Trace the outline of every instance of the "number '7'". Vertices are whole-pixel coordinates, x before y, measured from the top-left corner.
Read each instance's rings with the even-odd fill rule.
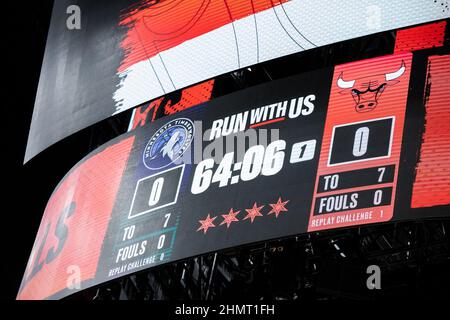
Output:
[[[383,180],[384,175],[386,168],[384,167],[380,167],[382,168],[378,168],[378,172],[380,173],[378,181],[380,184]]]

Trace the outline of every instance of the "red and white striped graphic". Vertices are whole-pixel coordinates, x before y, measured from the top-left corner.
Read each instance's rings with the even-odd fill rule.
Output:
[[[127,29],[126,35],[121,44],[125,56],[117,72],[120,79],[113,97],[117,113],[137,106],[176,90],[184,88],[216,76],[265,61],[325,45],[383,31],[396,29],[443,18],[447,15],[439,5],[418,0],[382,1],[369,5],[359,0],[349,0],[344,3],[337,1],[299,0],[167,0],[163,1],[143,0],[124,12],[121,18],[120,26]]]

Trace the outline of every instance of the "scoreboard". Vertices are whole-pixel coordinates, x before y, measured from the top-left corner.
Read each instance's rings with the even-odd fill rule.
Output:
[[[144,0],[76,0],[57,0],[54,4],[41,74],[25,157],[25,162],[60,140],[109,117],[215,77],[275,59],[349,40],[372,35],[377,38],[381,32],[394,33],[398,29],[449,18],[449,7],[443,5],[444,1],[404,0],[378,0],[374,4],[357,0],[337,1],[315,0],[237,0],[215,1],[205,0],[171,1],[170,5],[162,1]],[[427,29],[426,41],[416,43],[418,47],[443,41],[436,31],[440,28],[432,27]],[[179,107],[168,103],[165,110],[170,112]],[[81,21],[80,28],[75,30],[72,21]],[[82,17],[68,9],[75,5]],[[154,101],[154,110],[166,103]]]
[[[447,85],[450,78],[450,54],[443,47],[433,55],[404,52],[313,71],[243,90],[149,123],[111,141],[81,161],[61,182],[48,203],[24,277],[18,299],[61,298],[91,286],[164,263],[241,245],[320,230],[399,220],[450,216],[450,191],[448,147],[450,143],[450,112],[444,102],[450,98]],[[67,287],[68,268],[75,266],[81,270],[78,288]]]
[[[332,86],[319,162],[314,199],[308,231],[324,229],[335,226],[349,226],[366,221],[377,222],[389,221],[393,216],[395,196],[408,95],[410,73],[412,62],[412,54],[380,57],[372,64],[365,61],[353,63],[336,67],[333,80],[336,85]],[[352,87],[344,86],[352,82]],[[350,107],[353,99],[354,108]]]

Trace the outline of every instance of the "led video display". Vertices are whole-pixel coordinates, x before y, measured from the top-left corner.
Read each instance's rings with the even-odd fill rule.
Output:
[[[354,0],[342,2],[336,1],[298,0],[167,0],[163,1],[143,0],[59,0],[55,2],[30,132],[25,162],[52,144],[86,127],[111,116],[172,92],[228,72],[287,55],[362,36],[449,17],[448,9],[443,9],[439,2],[418,0],[380,1],[374,3]]]
[[[246,244],[322,230],[375,223],[435,217],[448,217],[450,212],[450,188],[448,147],[450,143],[450,113],[446,103],[449,99],[450,56],[447,47],[430,52],[404,52],[313,71],[239,91],[151,122],[113,140],[84,159],[63,179],[48,202],[17,299],[61,298],[97,284],[164,263]]]

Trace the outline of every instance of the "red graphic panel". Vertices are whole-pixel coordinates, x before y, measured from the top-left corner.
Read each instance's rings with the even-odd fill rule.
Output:
[[[340,65],[335,68],[321,152],[314,196],[308,231],[312,231],[340,227],[385,221],[390,220],[393,214],[397,177],[401,148],[412,56],[410,52]]]
[[[102,151],[87,160],[69,174],[52,196],[45,211],[24,277],[17,299],[44,299],[58,292],[67,288],[70,276],[74,270],[80,270],[81,282],[94,278],[96,271],[101,248],[124,169],[135,138],[130,137]]]
[[[134,110],[129,129],[129,131],[135,130],[137,128],[145,125],[147,122],[151,122],[155,121],[160,107],[165,97],[162,97],[155,100],[151,101],[149,105],[145,106],[138,107]]]
[[[181,93],[181,98],[179,102],[172,104],[170,99],[164,106],[164,115],[171,115],[197,105],[208,101],[211,99],[212,91],[214,87],[215,80],[210,80],[183,90]],[[140,126],[144,126],[148,122],[152,122],[156,120],[158,112],[163,103],[164,97],[151,101],[148,106],[145,106],[136,108],[131,121],[130,131],[135,129]]]
[[[174,104],[170,100],[164,107],[164,115],[170,115],[182,111],[196,105],[209,101],[211,97],[212,92],[214,85],[214,80],[210,80],[182,91],[182,95],[180,101]]]
[[[179,45],[184,42],[202,35],[238,20],[287,2],[287,0],[257,0],[249,1],[229,0],[221,1],[187,0],[181,2],[177,0],[158,2],[147,0],[143,5],[122,18],[120,25],[131,27],[121,45],[127,54],[118,71],[122,72],[134,64],[152,57],[161,52]]]
[[[429,207],[450,204],[450,108],[449,104],[450,98],[450,55],[429,57],[428,64],[427,90],[428,94],[426,101],[425,132],[424,132],[413,190],[411,208]]]
[[[397,31],[394,53],[404,52],[408,52],[442,46],[444,43],[445,32],[446,26],[446,21],[436,23],[428,24],[421,26],[415,27]]]

